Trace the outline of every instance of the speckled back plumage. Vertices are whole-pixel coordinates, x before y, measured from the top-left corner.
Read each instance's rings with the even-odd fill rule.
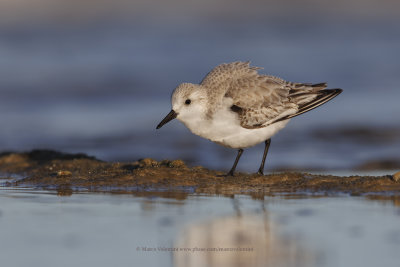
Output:
[[[221,64],[208,73],[201,83],[201,86],[207,89],[209,97],[209,117],[219,108],[224,98],[232,98],[232,105],[231,109],[238,114],[241,126],[250,129],[264,127],[278,121],[296,116],[312,109],[328,101],[342,91],[324,90],[327,83],[313,84],[295,83],[289,82],[274,76],[258,74],[259,67],[251,67],[249,62],[232,62],[234,63]]]

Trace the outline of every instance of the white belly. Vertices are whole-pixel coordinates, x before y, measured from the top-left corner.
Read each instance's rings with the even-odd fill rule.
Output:
[[[273,124],[263,128],[255,129],[246,129],[240,126],[232,133],[214,140],[210,138],[210,140],[227,147],[234,148],[245,148],[250,147],[265,141],[269,139],[274,135],[280,130],[285,127],[289,120]]]
[[[212,121],[207,120],[187,121],[182,121],[191,131],[193,133],[207,139],[224,146],[232,148],[245,148],[250,147],[269,139],[280,130],[285,127],[289,120],[281,121],[265,127],[256,129],[248,129],[241,127],[236,114],[232,112],[222,112],[214,116]]]

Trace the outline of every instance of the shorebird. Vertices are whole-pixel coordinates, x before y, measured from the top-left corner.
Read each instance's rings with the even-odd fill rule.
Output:
[[[171,97],[172,109],[156,128],[158,129],[168,122],[176,118],[182,122],[191,132],[226,147],[239,149],[233,165],[227,175],[233,176],[237,165],[244,149],[255,145],[264,141],[265,146],[261,164],[258,170],[258,174],[263,175],[265,161],[271,141],[271,137],[287,125],[290,119],[309,111],[327,102],[341,93],[343,89],[326,89],[327,83],[297,83],[289,82],[275,76],[258,74],[259,67],[250,66],[250,62],[233,62],[219,65],[210,71],[199,84],[183,83],[176,87]]]

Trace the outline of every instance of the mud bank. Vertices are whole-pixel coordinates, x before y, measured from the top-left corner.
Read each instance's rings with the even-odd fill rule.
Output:
[[[104,192],[136,193],[147,192],[183,193],[208,194],[247,194],[257,196],[272,195],[278,193],[310,193],[331,194],[344,193],[353,195],[366,194],[400,194],[400,182],[390,175],[384,176],[356,176],[342,177],[327,175],[315,175],[306,173],[292,172],[273,173],[262,176],[254,174],[238,173],[233,177],[223,177],[224,172],[211,170],[201,167],[187,167],[183,161],[177,160],[156,161],[152,159],[144,159],[133,162],[104,162],[83,154],[66,154],[54,151],[37,150],[26,153],[6,153],[0,154],[0,170],[2,178],[8,178],[14,175],[20,175],[21,179],[7,180],[2,186],[31,186],[37,188],[57,190],[60,195],[68,195],[75,191],[84,190]]]

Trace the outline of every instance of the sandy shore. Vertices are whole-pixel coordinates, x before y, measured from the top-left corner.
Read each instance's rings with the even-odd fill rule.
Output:
[[[152,159],[144,159],[133,162],[104,162],[83,154],[66,154],[54,151],[36,150],[26,153],[4,153],[0,155],[0,170],[3,178],[11,177],[16,174],[21,176],[22,179],[8,180],[2,184],[6,186],[31,186],[38,188],[56,190],[62,195],[68,195],[74,191],[83,190],[106,192],[135,193],[149,191],[171,193],[219,194],[227,195],[232,194],[245,194],[256,196],[272,195],[279,193],[308,193],[331,194],[343,193],[354,195],[373,193],[388,194],[400,194],[400,184],[392,175],[380,176],[357,176],[341,177],[329,175],[318,175],[296,172],[287,172],[273,173],[263,176],[245,173],[238,173],[233,177],[223,177],[224,172],[212,170],[201,167],[188,167],[182,160],[166,160],[158,162]]]

